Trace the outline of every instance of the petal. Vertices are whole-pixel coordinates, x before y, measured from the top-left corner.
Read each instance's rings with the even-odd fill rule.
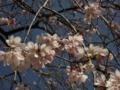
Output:
[[[119,70],[116,70],[115,72],[118,77],[120,74]]]
[[[33,48],[34,47],[34,43],[32,42],[28,42],[28,46],[29,48]]]
[[[21,39],[21,37],[17,36],[19,37],[15,37],[14,40],[16,43],[20,43]]]
[[[14,40],[14,36],[12,34],[9,38],[10,41],[13,41]]]
[[[6,40],[6,42],[9,46],[10,45],[10,41],[8,40]]]

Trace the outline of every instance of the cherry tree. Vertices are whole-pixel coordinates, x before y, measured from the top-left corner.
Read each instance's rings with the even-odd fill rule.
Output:
[[[120,49],[119,45],[120,39],[120,29],[119,20],[120,0],[0,0],[0,59],[1,67],[0,82],[0,86],[1,90],[120,90],[120,72],[119,68],[120,64],[119,62],[120,54]],[[8,73],[3,73],[6,71]]]

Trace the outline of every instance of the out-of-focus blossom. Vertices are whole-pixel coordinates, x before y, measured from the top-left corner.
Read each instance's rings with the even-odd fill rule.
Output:
[[[80,59],[83,57],[84,57],[85,53],[83,48],[82,47],[78,47],[77,49],[78,53],[76,55],[77,58]]]
[[[49,18],[49,22],[54,22],[58,19],[57,18],[56,16],[52,16],[50,17]]]
[[[111,27],[115,30],[119,30],[120,29],[120,25],[116,22],[112,22]]]
[[[20,53],[22,52],[20,48],[16,48],[15,51],[10,51],[9,54],[9,58],[8,62],[10,65],[13,64],[17,66],[20,64],[20,61],[25,59],[23,55]]]
[[[76,67],[77,68],[73,68],[69,66],[68,65],[66,70],[67,74],[71,80],[72,81],[74,82],[75,81],[79,83],[84,83],[88,77],[88,76],[83,74],[83,73],[80,69]],[[78,71],[78,69],[79,69],[79,70]]]
[[[38,57],[37,53],[36,53],[38,49],[38,44],[36,42],[35,44],[32,42],[27,42],[29,43],[25,46],[25,50],[28,52],[30,53],[28,54],[35,56],[33,57]]]
[[[105,56],[108,55],[108,49],[105,49],[101,47],[99,49],[99,53],[101,56]]]
[[[71,45],[65,45],[65,48],[67,52],[72,53],[76,53],[75,48]]]
[[[85,6],[85,13],[84,20],[87,24],[91,24],[91,19],[97,19],[101,14],[102,9],[101,8],[99,5],[99,3],[90,3],[89,6]]]
[[[2,17],[1,19],[0,17],[0,24],[8,24],[9,20],[10,19]]]
[[[11,26],[9,27],[14,28],[14,26],[16,23],[16,19],[14,18],[10,20],[9,21],[8,26]]]
[[[57,34],[51,35],[46,33],[46,35],[45,37],[42,33],[41,37],[39,34],[37,37],[37,42],[38,42],[48,45],[46,46],[51,46],[52,48],[56,48],[60,47],[59,43],[60,37],[59,38]]]
[[[92,43],[91,45],[90,43],[89,48],[85,48],[86,51],[88,56],[90,56],[98,54],[99,50],[100,47],[98,46],[94,46]]]
[[[110,78],[109,80],[113,82],[117,82],[120,83],[120,71],[116,70],[115,73],[111,73]]]
[[[9,53],[8,52],[0,51],[0,61],[3,60],[4,66],[9,65],[8,61],[9,59]]]
[[[46,46],[46,44],[42,44],[40,47],[40,52],[41,56],[45,57],[43,56],[50,54],[50,50],[53,49],[49,46]]]
[[[86,68],[85,69],[85,72],[90,73],[91,71],[95,71],[96,70],[94,64],[93,65],[91,61],[90,61],[82,67]]]
[[[96,32],[96,29],[92,27],[87,30],[85,31],[91,34],[92,34]]]
[[[19,36],[15,37],[12,35],[9,37],[10,38],[6,40],[6,42],[9,46],[14,47],[15,47],[20,44],[21,38]]]
[[[29,14],[29,12],[25,10],[24,11],[23,9],[22,14]]]
[[[15,87],[15,90],[30,90],[27,86],[26,88],[23,84],[19,84],[18,82],[16,89]]]
[[[109,53],[108,60],[109,63],[112,59],[113,61],[113,57],[114,58],[112,53]]]
[[[96,77],[95,82],[94,84],[98,86],[102,86],[105,87],[106,85],[106,79],[104,75],[102,74],[101,73],[100,77]]]

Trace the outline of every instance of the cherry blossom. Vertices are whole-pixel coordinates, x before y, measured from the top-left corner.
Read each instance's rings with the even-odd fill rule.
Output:
[[[46,46],[51,46],[52,48],[56,48],[60,47],[59,43],[60,37],[59,38],[57,34],[51,35],[47,33],[46,32],[46,36],[45,37],[42,33],[41,37],[40,35],[37,36],[37,40],[35,41],[48,45]]]
[[[36,53],[38,49],[38,44],[36,42],[35,44],[32,42],[27,42],[29,43],[25,46],[25,50],[28,52],[30,53],[28,54],[35,56],[33,57],[38,57],[37,53]]]
[[[1,19],[0,17],[0,24],[8,24],[9,20],[10,19],[2,17]]]
[[[52,16],[50,17],[49,18],[49,22],[54,22],[58,19],[57,18],[56,16]]]
[[[79,71],[77,67],[75,68],[73,68],[69,66],[67,66],[66,70],[67,74],[73,83],[75,81],[79,83],[84,83],[88,77],[87,75],[83,74],[83,73],[80,69]]]
[[[10,51],[9,54],[9,58],[8,62],[10,65],[13,64],[17,66],[19,65],[21,60],[24,60],[24,57],[21,53],[21,52],[20,48],[16,48],[15,51]]]
[[[14,47],[15,47],[20,44],[21,38],[19,36],[15,37],[12,35],[9,37],[10,38],[6,40],[6,42],[9,46]]]
[[[93,65],[91,61],[90,61],[82,67],[86,68],[85,69],[85,72],[90,73],[91,71],[93,71],[91,72],[96,71],[94,64]]]
[[[68,39],[63,39],[62,41],[63,43],[68,45],[69,44],[73,45],[73,47],[77,47],[78,45],[82,45],[83,43],[83,37],[84,36],[77,34],[73,36],[68,36]]]
[[[9,20],[8,25],[9,26],[12,28],[14,28],[14,26],[16,23],[16,19],[14,17],[13,19]]]
[[[89,29],[85,31],[91,34],[95,33],[97,29],[96,29],[92,27],[93,28],[89,28]]]
[[[101,14],[102,9],[101,8],[99,5],[99,3],[90,3],[89,6],[85,6],[85,13],[84,20],[87,24],[91,24],[91,19],[97,19]]]
[[[20,84],[18,83],[16,88],[14,89],[17,90],[31,90],[27,87],[23,87],[25,86],[22,84]]]
[[[108,55],[108,50],[101,47],[99,50],[99,54],[102,56],[104,56]]]
[[[115,30],[119,30],[120,29],[120,25],[116,22],[112,22],[111,27]]]
[[[101,73],[100,77],[96,77],[95,82],[94,84],[98,86],[102,86],[105,87],[106,85],[106,79],[104,75],[102,74]]]
[[[89,48],[85,48],[86,51],[88,56],[90,56],[98,54],[99,50],[100,47],[98,46],[94,46],[92,43],[91,45],[90,43]]]
[[[0,58],[1,56],[0,61],[3,60],[4,66],[9,65],[8,61],[9,59],[9,53],[8,52],[0,51]]]
[[[109,81],[116,82],[120,83],[120,71],[116,70],[115,73],[111,73]]]
[[[50,52],[49,52],[52,48],[50,46],[46,46],[46,44],[42,44],[40,47],[40,52],[41,56],[45,57],[43,56],[50,54]]]
[[[108,61],[109,63],[112,59],[113,61],[113,57],[114,58],[112,53],[111,52],[108,56]]]

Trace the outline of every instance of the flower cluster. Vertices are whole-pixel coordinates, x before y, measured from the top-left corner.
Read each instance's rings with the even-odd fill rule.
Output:
[[[68,39],[63,39],[62,42],[65,46],[66,51],[71,54],[75,56],[76,54],[76,50],[78,46],[83,44],[83,36],[78,34],[77,34],[73,36],[68,36]]]
[[[103,58],[109,54],[108,50],[103,48],[99,46],[95,46],[92,44],[90,44],[88,49],[88,47],[82,48],[84,47],[77,47],[77,52],[75,57],[77,57],[79,59],[86,57],[95,58],[93,59],[99,60]],[[110,53],[108,60],[109,61],[113,59],[113,55],[111,54]],[[85,52],[86,52],[86,53],[85,54]]]
[[[88,77],[88,76],[83,73],[85,72],[89,74],[91,71],[95,71],[96,70],[94,66],[95,65],[91,63],[93,62],[89,61],[87,64],[83,65],[80,63],[78,65],[74,64],[70,67],[71,66],[67,66],[66,70],[67,74],[71,80],[71,81],[75,82],[73,81],[77,81],[79,83],[84,83]]]
[[[7,47],[8,51],[9,50],[8,52],[0,51],[0,56],[1,56],[0,60],[3,60],[5,66],[6,65],[10,65],[13,70],[16,70],[21,71],[25,70],[30,67],[31,63],[33,66],[33,68],[44,67],[45,67],[45,64],[50,63],[52,62],[54,58],[53,58],[55,55],[55,50],[51,47],[53,46],[48,46],[48,45],[43,43],[42,45],[38,44],[39,43],[28,42],[27,44],[23,43],[20,43],[21,39],[22,38],[18,37],[10,36],[8,40],[6,40],[7,44],[11,47]]]
[[[96,69],[94,65],[93,63],[92,65],[92,61],[93,59],[98,61],[101,62],[101,58],[102,59],[106,56],[108,55],[107,61],[111,61],[113,59],[113,55],[110,53],[108,53],[108,50],[103,48],[99,46],[95,46],[92,44],[90,44],[89,47],[83,47],[85,48],[81,47],[77,47],[77,52],[75,56],[76,58],[77,56],[78,61],[77,61],[78,63],[80,59],[83,59],[83,61],[85,61],[84,59],[89,58],[87,59],[90,61],[87,61],[89,62],[83,65],[82,64],[76,65],[68,66],[66,70],[67,74],[72,81],[76,81],[80,83],[85,82],[87,78],[86,74],[85,76],[84,73],[85,72],[89,74],[92,70],[92,72],[95,71],[96,71]],[[104,81],[99,81],[102,82]]]
[[[60,46],[58,41],[60,40],[60,36],[59,38],[57,34],[51,35],[47,33],[44,35],[46,35],[45,37],[42,33],[41,37],[39,34],[37,37],[37,42],[38,42],[48,45],[46,46],[51,46],[53,48],[58,48]]]
[[[85,6],[85,13],[84,20],[87,24],[91,24],[91,19],[95,19],[99,17],[101,14],[102,9],[101,8],[99,5],[99,3],[90,3],[89,6]]]
[[[112,60],[113,59],[113,55],[112,54],[108,52],[108,50],[103,48],[99,46],[95,46],[92,44],[89,45],[89,47],[81,47],[79,46],[83,44],[83,36],[78,34],[77,34],[73,36],[68,36],[68,38],[60,38],[57,34],[51,35],[47,33],[44,35],[38,35],[35,43],[30,41],[27,43],[21,43],[21,39],[19,36],[15,37],[13,35],[9,37],[6,41],[6,43],[11,47],[6,47],[7,50],[8,48],[8,52],[0,51],[0,57],[1,62],[3,60],[4,65],[10,65],[12,69],[13,70],[22,71],[27,69],[32,65],[33,68],[37,68],[41,67],[44,68],[46,64],[51,63],[54,59],[54,57],[56,53],[56,49],[60,49],[62,47],[61,51],[64,51],[64,49],[70,54],[74,54],[72,55],[78,59],[78,61],[83,58],[83,59],[87,57],[88,58],[89,56],[89,61],[85,63],[87,64],[82,65],[82,64],[78,62],[80,64],[75,63],[70,67],[69,65],[66,70],[67,74],[70,78],[72,81],[76,81],[79,83],[85,82],[88,77],[88,76],[83,73],[85,72],[89,74],[92,71],[96,71],[94,64],[92,64],[92,59],[100,60],[102,58],[108,55],[108,59]]]
[[[104,75],[102,74],[101,73],[101,77],[97,77],[95,81],[95,85],[100,86],[106,87],[107,89],[105,90],[120,90],[120,71],[116,70],[114,74],[113,72],[110,73],[110,77],[107,81]]]
[[[10,20],[7,18],[2,18],[4,17],[0,18],[0,24],[5,24],[11,27],[12,28],[14,28],[14,26],[16,23],[16,19],[14,18]]]
[[[90,44],[88,49],[88,47],[82,48],[84,47],[77,47],[77,51],[78,51],[76,55],[77,58],[80,59],[84,57],[90,57],[92,59],[98,60],[99,61],[103,58],[109,54],[108,60],[109,61],[111,61],[113,58],[113,56],[110,52],[110,55],[107,49],[104,48],[99,46],[95,46],[92,44]],[[85,52],[86,52],[86,53],[85,54]]]
[[[77,83],[81,83],[85,82],[88,77],[88,76],[83,73],[84,68],[77,66],[73,65],[75,66],[69,67],[71,66],[67,66],[66,73],[67,71],[67,74],[71,80],[72,81],[74,82],[75,81],[79,82]]]
[[[85,52],[86,51],[88,56],[92,56],[96,55],[106,57],[104,56],[108,55],[108,50],[103,48],[99,46],[94,46],[92,43],[91,45],[90,43],[89,48],[85,48]]]

